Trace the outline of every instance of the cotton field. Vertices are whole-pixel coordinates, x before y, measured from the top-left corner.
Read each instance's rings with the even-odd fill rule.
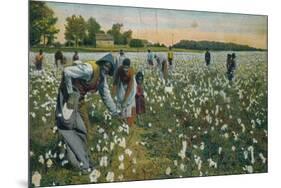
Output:
[[[44,53],[43,72],[35,72],[33,62],[36,53],[30,53],[29,72],[29,119],[30,141],[30,178],[35,186],[46,186],[72,184],[124,181],[183,177],[254,173],[267,172],[267,94],[267,52],[237,52],[237,68],[233,82],[229,82],[226,76],[226,56],[228,52],[213,52],[210,67],[205,66],[203,53],[179,52],[175,54],[174,67],[169,69],[168,81],[164,83],[160,79],[158,72],[155,68],[148,67],[146,63],[146,53],[125,53],[130,58],[136,71],[144,71],[144,82],[143,86],[145,93],[146,113],[137,118],[135,127],[129,127],[126,123],[111,116],[105,107],[97,93],[87,95],[86,100],[91,123],[88,133],[88,147],[95,168],[86,173],[73,168],[64,154],[65,146],[57,131],[55,124],[55,113],[56,99],[61,77],[61,67],[56,69],[54,65],[54,54]],[[80,59],[83,61],[101,58],[105,53],[79,53]],[[65,53],[69,63],[73,53]],[[109,87],[113,79],[109,78]]]

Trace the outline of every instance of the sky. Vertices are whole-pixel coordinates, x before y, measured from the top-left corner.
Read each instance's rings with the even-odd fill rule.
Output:
[[[138,38],[145,39],[154,43],[158,42],[167,45],[171,45],[183,40],[194,40],[199,41],[203,40],[225,42],[231,42],[248,45],[253,47],[267,49],[267,16],[236,14],[203,12],[195,11],[179,10],[157,9],[141,8],[97,5],[85,4],[62,3],[56,2],[47,2],[46,4],[53,10],[58,20],[56,25],[60,30],[57,36],[57,40],[60,42],[64,42],[64,27],[66,18],[74,14],[77,15],[82,15],[86,20],[91,17],[95,18],[102,28],[105,31],[109,30],[114,23],[120,23],[124,24],[123,31],[131,29],[133,32],[133,38]]]

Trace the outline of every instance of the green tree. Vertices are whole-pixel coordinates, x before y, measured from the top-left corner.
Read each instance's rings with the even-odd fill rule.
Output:
[[[129,44],[132,39],[132,32],[133,34],[132,30],[127,30],[129,31],[125,31],[123,34],[124,42],[124,44]]]
[[[74,42],[75,46],[76,47],[83,42],[86,37],[86,33],[87,25],[84,19],[81,15],[78,16],[74,15],[70,16],[72,17],[68,17],[66,18],[65,31],[65,38],[68,44],[69,43]]]
[[[91,17],[90,17],[87,22],[87,35],[86,44],[93,45],[95,46],[96,44],[96,33],[99,33],[101,28],[100,24],[97,22],[95,18]]]
[[[113,24],[111,29],[107,31],[107,33],[113,36],[114,40],[114,44],[128,44],[129,42],[132,38],[132,30],[124,31],[122,34],[122,30],[123,24],[119,23],[115,23],[117,24]]]
[[[48,45],[53,43],[56,37],[54,36],[60,31],[55,26],[57,19],[54,15],[54,14],[53,10],[48,7],[44,2],[30,1],[30,45],[34,45],[39,44],[43,39],[43,45],[49,44]]]
[[[144,47],[144,43],[143,40],[139,39],[131,39],[129,45],[131,47]]]

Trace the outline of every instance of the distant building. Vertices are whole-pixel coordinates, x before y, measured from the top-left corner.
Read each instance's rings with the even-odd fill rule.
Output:
[[[112,36],[108,34],[101,33],[97,33],[96,36],[96,47],[113,47],[114,45],[114,41]]]

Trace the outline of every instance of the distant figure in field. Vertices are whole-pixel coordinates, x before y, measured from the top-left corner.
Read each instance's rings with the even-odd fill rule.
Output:
[[[59,68],[59,64],[61,66],[64,62],[64,58],[63,53],[59,50],[55,53],[54,58],[55,56],[55,62],[56,68]]]
[[[148,49],[147,60],[147,62],[149,66],[153,66],[153,54],[150,49]]]
[[[116,65],[117,69],[116,69],[117,71],[118,67],[122,65],[123,61],[126,57],[124,52],[122,48],[119,52],[119,56],[118,54]]]
[[[173,69],[173,64],[174,54],[172,50],[172,48],[170,45],[169,50],[167,56],[168,57],[169,67],[172,72]]]
[[[228,73],[228,72],[231,62],[231,57],[232,55],[231,54],[227,54],[226,65],[227,75]]]
[[[160,79],[162,81],[165,83],[167,81],[168,75],[168,63],[166,58],[162,55],[158,55],[154,54],[156,55],[154,56],[156,60],[159,73]]]
[[[42,49],[40,49],[38,54],[37,54],[35,58],[35,62],[34,63],[37,71],[41,71],[42,69],[42,65],[44,57]]]
[[[227,59],[228,63],[227,61],[227,72],[228,80],[231,81],[233,80],[234,76],[234,72],[236,68],[236,57],[235,53],[230,54],[232,55],[228,54],[231,56],[230,59]]]
[[[205,54],[205,61],[207,66],[211,65],[210,64],[211,59],[211,55],[208,48],[207,47]]]
[[[79,60],[79,56],[77,51],[75,51],[73,57],[72,58],[73,62],[78,61]]]

